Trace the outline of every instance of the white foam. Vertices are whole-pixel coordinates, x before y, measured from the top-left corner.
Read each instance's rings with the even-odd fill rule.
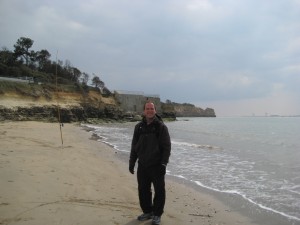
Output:
[[[167,174],[185,180],[193,182],[202,187],[218,192],[238,195],[261,208],[284,216],[291,219],[299,221],[297,207],[299,204],[298,198],[299,194],[299,177],[294,176],[291,181],[291,176],[282,176],[282,171],[278,172],[277,168],[284,166],[281,162],[272,163],[273,158],[268,161],[261,149],[264,150],[261,145],[260,139],[256,140],[262,136],[254,132],[250,139],[246,136],[242,136],[238,139],[228,139],[226,136],[228,132],[220,133],[214,142],[216,135],[210,136],[206,134],[201,136],[201,132],[204,130],[201,122],[201,128],[196,126],[193,133],[187,137],[190,139],[184,139],[180,132],[187,131],[173,122],[170,129],[174,126],[179,129],[177,140],[172,137],[172,153],[168,169]],[[130,152],[130,141],[132,137],[132,127],[120,128],[111,125],[100,127],[96,125],[84,125],[94,129],[94,133],[101,137],[101,141],[109,145],[119,151]],[[299,167],[294,166],[292,171],[299,171]],[[270,144],[263,135],[265,144]],[[213,144],[202,144],[203,140],[207,140],[207,143]],[[214,129],[207,134],[213,135]],[[283,177],[287,179],[283,184]],[[237,130],[243,135],[243,131]],[[201,140],[201,144],[196,144]],[[273,150],[271,154],[276,154]]]
[[[212,150],[218,150],[222,149],[221,147],[209,145],[199,144],[197,144],[185,142],[172,141],[172,144],[180,146],[192,147],[197,148]]]
[[[291,219],[295,220],[300,221],[300,218],[296,217],[297,216],[292,216],[283,212],[281,212],[277,210],[271,208],[263,205],[254,201],[246,196],[246,195],[236,190],[221,190],[207,186],[198,181],[194,181],[196,184],[202,187],[218,192],[232,194],[236,194],[242,197],[246,200],[253,204],[258,206],[263,209],[270,211],[274,213],[279,214],[288,218]]]

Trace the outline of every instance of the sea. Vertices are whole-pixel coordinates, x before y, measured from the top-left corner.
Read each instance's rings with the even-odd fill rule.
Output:
[[[300,117],[218,117],[214,118],[196,117],[183,117],[171,122],[166,122],[171,137],[172,147],[170,161],[167,167],[167,175],[208,190],[212,193],[237,196],[249,205],[279,218],[278,224],[287,224],[296,225],[300,224]],[[132,136],[134,127],[137,122],[129,122],[125,123],[106,123],[98,125],[82,124],[82,126],[88,127],[92,130],[93,134],[98,136],[100,141],[112,146],[116,151],[129,156]]]

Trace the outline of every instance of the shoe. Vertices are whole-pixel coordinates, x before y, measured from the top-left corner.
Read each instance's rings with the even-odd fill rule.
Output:
[[[137,220],[142,221],[148,220],[153,218],[153,213],[145,213],[141,214],[141,215],[137,217]]]
[[[154,216],[152,220],[152,225],[160,225],[161,217],[159,216]]]

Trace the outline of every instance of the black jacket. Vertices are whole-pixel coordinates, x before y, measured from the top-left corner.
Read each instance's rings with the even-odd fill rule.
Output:
[[[171,144],[170,137],[167,126],[162,122],[160,118],[156,115],[152,123],[148,125],[145,118],[135,126],[131,147],[130,159],[129,161],[130,165],[134,165],[137,159],[139,160],[138,163],[145,167],[161,164],[167,165],[168,164],[171,151]]]

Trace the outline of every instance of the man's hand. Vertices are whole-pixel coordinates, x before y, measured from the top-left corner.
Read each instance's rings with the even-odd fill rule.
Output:
[[[161,164],[160,168],[161,172],[161,173],[165,175],[166,173],[166,164]]]
[[[129,166],[129,170],[131,174],[134,174],[134,164],[131,164],[130,162]]]

